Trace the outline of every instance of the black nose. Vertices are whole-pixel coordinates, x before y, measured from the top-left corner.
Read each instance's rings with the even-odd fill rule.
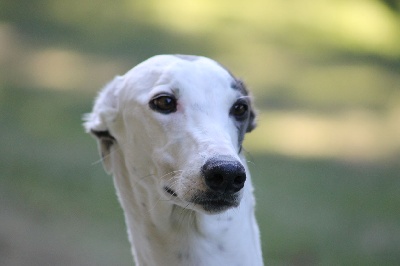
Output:
[[[209,189],[216,192],[221,193],[233,193],[237,192],[243,188],[246,178],[246,173],[244,168],[242,164],[233,158],[230,161],[228,156],[227,159],[215,157],[208,160],[206,162],[202,167],[202,172],[205,182]]]

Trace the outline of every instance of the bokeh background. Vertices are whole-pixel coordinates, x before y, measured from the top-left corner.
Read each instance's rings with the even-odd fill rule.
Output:
[[[133,265],[122,213],[117,201],[111,177],[105,174],[99,161],[95,141],[83,132],[81,125],[82,114],[90,111],[96,92],[115,75],[122,74],[141,61],[155,54],[172,53],[204,55],[218,60],[243,79],[254,94],[259,112],[258,129],[247,136],[245,144],[256,190],[258,219],[262,233],[263,249],[266,265],[400,265],[400,2],[395,0],[254,0],[248,1],[226,0],[171,0],[167,1],[95,0],[1,0],[0,8],[0,265]]]

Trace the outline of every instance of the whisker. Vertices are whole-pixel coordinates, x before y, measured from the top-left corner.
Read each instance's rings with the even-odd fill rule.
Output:
[[[188,214],[187,209],[187,207],[191,204],[190,202],[184,207],[183,207],[179,215],[179,219],[178,220],[180,221],[178,227],[179,228],[181,229],[183,225],[185,217],[185,214]]]
[[[162,179],[167,176],[173,174],[177,173],[178,172],[182,172],[185,170],[174,170],[176,171],[172,171],[168,173],[161,176],[160,179]]]

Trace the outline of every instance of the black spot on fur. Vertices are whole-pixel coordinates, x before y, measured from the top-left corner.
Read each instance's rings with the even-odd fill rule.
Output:
[[[184,260],[188,260],[190,257],[189,253],[185,252],[186,253],[178,252],[177,255],[178,260],[180,261]]]
[[[175,197],[177,197],[178,196],[176,192],[170,188],[168,187],[164,187],[164,190],[171,195]]]

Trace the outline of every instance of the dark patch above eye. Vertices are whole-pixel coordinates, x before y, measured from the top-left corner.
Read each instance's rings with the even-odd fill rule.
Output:
[[[151,109],[160,113],[167,114],[175,112],[177,109],[177,103],[176,99],[173,95],[167,94],[161,94],[154,97],[150,100],[149,105]]]
[[[234,78],[234,81],[232,82],[231,87],[235,90],[239,91],[242,95],[247,96],[249,94],[245,85],[243,81],[239,79]]]

